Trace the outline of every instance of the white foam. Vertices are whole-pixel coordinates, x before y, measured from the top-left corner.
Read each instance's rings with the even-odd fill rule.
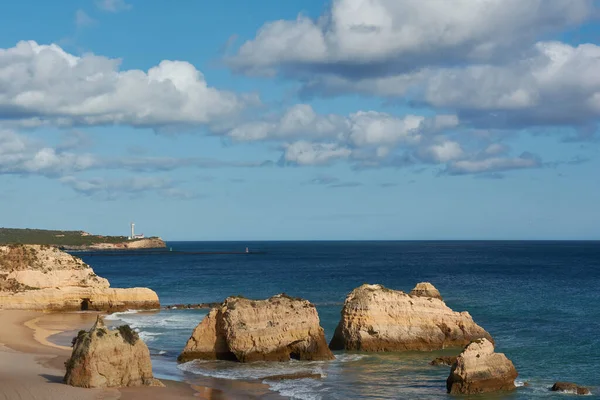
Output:
[[[337,354],[339,355],[335,355],[336,361],[341,362],[353,362],[358,361],[366,357],[366,355],[356,354]]]
[[[305,400],[319,400],[323,399],[322,395],[318,393],[319,389],[323,384],[316,379],[306,379],[286,380],[277,382],[265,381],[270,387],[271,390],[277,392],[283,396],[294,399]]]
[[[522,387],[526,384],[524,382],[519,380],[515,380],[514,383],[515,386],[518,387]]]
[[[164,350],[160,350],[158,353],[159,355],[163,355],[167,353],[168,352]]]

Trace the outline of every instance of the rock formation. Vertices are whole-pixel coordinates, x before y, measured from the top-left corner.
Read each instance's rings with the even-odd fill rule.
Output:
[[[457,358],[456,356],[444,356],[442,357],[438,357],[433,360],[429,363],[429,365],[436,366],[443,366],[441,365],[451,366],[456,362]]]
[[[112,243],[108,242],[85,245],[65,245],[61,247],[68,250],[116,250],[139,249],[166,248],[166,243],[160,238],[155,238],[151,238],[128,240],[122,242]]]
[[[458,357],[456,362],[452,367],[450,374],[447,380],[447,392],[453,394],[473,394],[490,392],[511,390],[515,389],[514,381],[518,375],[513,363],[503,354],[494,352],[494,345],[486,339],[478,339],[469,344]]]
[[[130,309],[154,309],[160,307],[157,294],[148,288],[111,289],[107,280],[96,275],[92,269],[80,259],[53,247],[41,245],[0,245],[0,309],[19,309],[69,311],[82,310],[115,311]]]
[[[440,293],[431,283],[427,282],[423,282],[417,284],[409,294],[413,296],[424,297],[429,297],[436,298],[440,300],[443,300]]]
[[[316,309],[308,300],[296,299],[280,294],[265,300],[251,300],[239,297],[229,297],[220,305],[212,309],[199,325],[194,330],[178,360],[183,363],[194,359],[229,360],[242,362],[263,361],[287,361],[291,359],[304,360],[329,360],[334,358],[327,345]]]
[[[108,329],[100,316],[90,331],[81,331],[75,339],[71,357],[66,363],[66,374],[63,380],[66,384],[79,387],[92,388],[120,387],[131,386],[164,386],[161,382],[153,378],[151,361],[148,347],[129,326],[123,326],[113,330]]]
[[[591,391],[587,388],[576,385],[578,384],[567,382],[557,382],[552,386],[551,391],[555,391],[564,393],[582,395],[589,395]]]
[[[485,338],[492,340],[490,335],[473,321],[468,312],[454,312],[439,298],[417,296],[385,288],[381,285],[365,284],[354,290],[347,296],[341,314],[341,318],[330,344],[332,350],[380,351],[435,350],[452,347],[463,347],[474,339]],[[429,283],[428,292],[433,293],[438,291]]]

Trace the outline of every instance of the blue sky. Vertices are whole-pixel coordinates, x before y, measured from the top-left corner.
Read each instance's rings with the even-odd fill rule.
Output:
[[[24,0],[3,5],[0,34],[0,226],[82,230],[102,234],[127,234],[129,221],[135,221],[138,231],[170,240],[419,239],[597,239],[600,235],[599,145],[600,87],[599,3],[595,1],[545,0],[443,0],[221,1],[70,0],[59,2]]]

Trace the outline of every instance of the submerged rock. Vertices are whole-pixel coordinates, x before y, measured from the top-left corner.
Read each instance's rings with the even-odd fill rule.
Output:
[[[160,307],[158,297],[154,291],[146,288],[112,289],[107,280],[96,275],[92,269],[80,259],[51,246],[39,245],[0,245],[0,309],[20,309],[62,311],[92,310],[113,312],[129,309],[154,309]]]
[[[427,282],[423,282],[417,284],[410,293],[412,296],[436,298],[440,300],[443,300],[440,293],[431,283]]]
[[[457,356],[444,356],[442,357],[438,357],[433,360],[429,363],[429,365],[436,366],[446,365],[447,366],[451,366],[456,362],[457,358]]]
[[[212,309],[209,313],[194,330],[178,360],[183,363],[194,359],[229,360],[242,362],[263,361],[287,361],[291,359],[304,360],[330,360],[334,358],[327,345],[316,309],[312,303],[302,299],[296,299],[280,294],[265,300],[251,300],[239,297],[229,297],[220,305]]]
[[[478,339],[469,344],[457,358],[456,362],[453,366],[447,381],[447,392],[453,394],[472,394],[512,390],[516,387],[514,382],[518,374],[512,362],[503,354],[494,352],[494,345],[486,339]]]
[[[477,338],[486,338],[492,341],[491,336],[482,328],[475,323],[468,312],[453,312],[442,300],[430,296],[410,295],[400,291],[388,289],[381,285],[365,284],[354,290],[347,296],[341,314],[341,318],[330,344],[331,350],[387,351],[424,350],[428,351],[454,347],[462,347]],[[428,284],[426,288],[428,293],[438,292],[433,285]]]
[[[71,357],[65,364],[66,368],[65,383],[73,386],[89,388],[121,387],[132,386],[164,386],[161,382],[153,378],[151,361],[148,347],[129,326],[125,325],[114,330],[108,329],[99,315],[98,319],[90,331],[80,331],[75,339]]]
[[[581,395],[589,395],[590,391],[588,388],[579,386],[577,384],[569,382],[557,382],[552,386],[551,391],[555,391],[565,393]]]

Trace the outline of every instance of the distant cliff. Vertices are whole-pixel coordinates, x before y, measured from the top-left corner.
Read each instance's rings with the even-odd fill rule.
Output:
[[[166,246],[165,242],[159,238],[148,238],[144,239],[126,240],[122,242],[114,243],[96,243],[88,245],[67,245],[59,246],[63,249],[68,250],[113,250],[136,249],[161,248],[165,248]]]
[[[146,239],[140,239],[130,240],[125,236],[111,236],[95,235],[82,231],[71,231],[28,229],[0,228],[0,244],[26,244],[49,245],[71,250],[93,250],[126,249],[157,248],[165,248],[166,244],[159,237],[150,237]]]
[[[96,275],[92,269],[80,259],[51,246],[43,245],[0,245],[0,309],[31,309],[35,310],[70,311],[82,310],[115,311],[131,309],[156,309],[160,307],[159,301],[155,292],[146,288],[134,288],[128,289],[110,288],[109,281]]]

